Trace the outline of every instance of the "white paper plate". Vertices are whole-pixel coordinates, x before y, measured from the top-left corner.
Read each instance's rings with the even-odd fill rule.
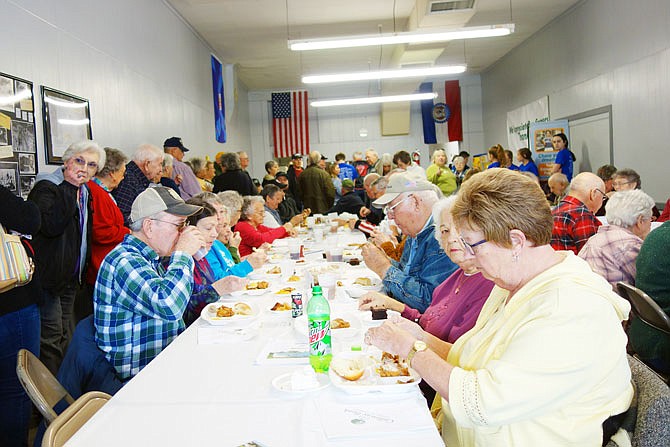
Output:
[[[257,318],[259,314],[259,309],[257,305],[253,303],[244,301],[237,301],[239,302],[243,302],[251,307],[252,311],[251,315],[234,315],[230,317],[216,317],[216,311],[223,303],[219,302],[215,303],[211,303],[204,307],[201,313],[201,316],[204,320],[213,325],[230,325],[235,324],[242,325],[249,324]],[[233,307],[234,303],[224,303],[228,307]]]
[[[367,275],[362,275],[349,280],[345,281],[344,285],[345,289],[349,295],[353,298],[358,298],[362,296],[366,293],[372,291],[380,291],[383,289],[383,285],[382,281],[378,278],[373,276]],[[354,284],[354,281],[359,278],[370,278],[372,285],[370,286],[363,286],[358,284]]]
[[[330,380],[327,374],[315,374],[318,384],[318,386],[307,389],[303,389],[293,390],[292,383],[291,379],[292,373],[286,373],[279,376],[272,380],[272,386],[276,389],[281,392],[302,394],[320,390],[326,387],[330,384]]]
[[[362,325],[358,317],[351,313],[341,312],[343,313],[335,312],[331,314],[331,319],[340,318],[350,323],[350,328],[331,329],[331,337],[334,339],[345,339],[352,338],[358,335],[362,329]],[[306,337],[308,337],[308,321],[305,309],[303,315],[294,319],[294,327],[297,332]]]
[[[410,376],[390,377],[380,377],[375,370],[378,360],[379,354],[372,355],[359,352],[344,352],[334,356],[333,361],[339,358],[361,358],[368,364],[362,377],[355,381],[346,380],[335,373],[332,367],[329,370],[329,376],[332,384],[336,387],[349,394],[361,394],[375,392],[389,394],[394,394],[405,393],[414,390],[422,378],[413,370],[409,368]]]
[[[291,307],[291,300],[278,299],[266,308],[268,314],[272,315],[273,317],[282,318],[291,317],[292,312]],[[288,310],[272,310],[276,302],[282,303],[286,303],[290,306]]]

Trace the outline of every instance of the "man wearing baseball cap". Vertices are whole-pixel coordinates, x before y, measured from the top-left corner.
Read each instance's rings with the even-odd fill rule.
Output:
[[[396,224],[407,237],[400,261],[390,260],[382,250],[371,244],[364,246],[362,252],[365,264],[382,278],[385,292],[401,302],[422,312],[430,305],[434,288],[444,281],[457,267],[441,249],[435,236],[435,227],[431,210],[441,196],[441,192],[431,183],[424,179],[403,173],[391,175],[384,194],[371,204],[377,207],[384,207],[388,218],[394,220]]]
[[[164,152],[174,156],[172,178],[179,186],[181,196],[185,201],[203,191],[192,169],[183,162],[184,154],[190,150],[184,146],[180,137],[170,137],[164,141]]]
[[[105,257],[100,267],[94,291],[94,318],[96,333],[96,342],[122,381],[132,378],[167,346],[184,328],[182,316],[192,292],[194,261],[192,257],[206,243],[197,227],[187,226],[186,217],[201,211],[201,207],[187,204],[170,188],[160,186],[147,189],[138,195],[132,205],[130,216],[131,234],[125,236],[124,240]],[[168,263],[161,262],[161,258],[170,258]]]

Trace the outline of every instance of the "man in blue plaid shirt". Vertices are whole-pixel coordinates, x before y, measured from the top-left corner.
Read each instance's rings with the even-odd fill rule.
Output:
[[[170,188],[157,187],[147,189],[136,197],[130,215],[131,234],[125,236],[124,240],[106,256],[101,265],[94,290],[94,318],[97,346],[105,352],[106,358],[115,369],[119,378],[124,381],[133,377],[165,348],[184,328],[182,316],[191,295],[193,280],[194,261],[192,257],[200,248],[205,246],[204,240],[197,227],[187,226],[186,217],[200,211],[201,207],[187,204]],[[161,257],[169,257],[169,263],[161,262]]]

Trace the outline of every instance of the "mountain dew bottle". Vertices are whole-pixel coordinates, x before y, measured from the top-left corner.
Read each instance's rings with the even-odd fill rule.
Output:
[[[324,373],[328,371],[332,356],[332,350],[330,320],[330,307],[328,302],[323,295],[321,286],[313,286],[312,293],[312,297],[307,305],[310,351],[310,363],[316,373]]]

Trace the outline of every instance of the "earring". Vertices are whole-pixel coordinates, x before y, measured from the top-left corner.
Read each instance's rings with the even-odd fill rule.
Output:
[[[519,258],[519,255],[516,253],[512,255],[512,261],[514,262],[518,262]]]

